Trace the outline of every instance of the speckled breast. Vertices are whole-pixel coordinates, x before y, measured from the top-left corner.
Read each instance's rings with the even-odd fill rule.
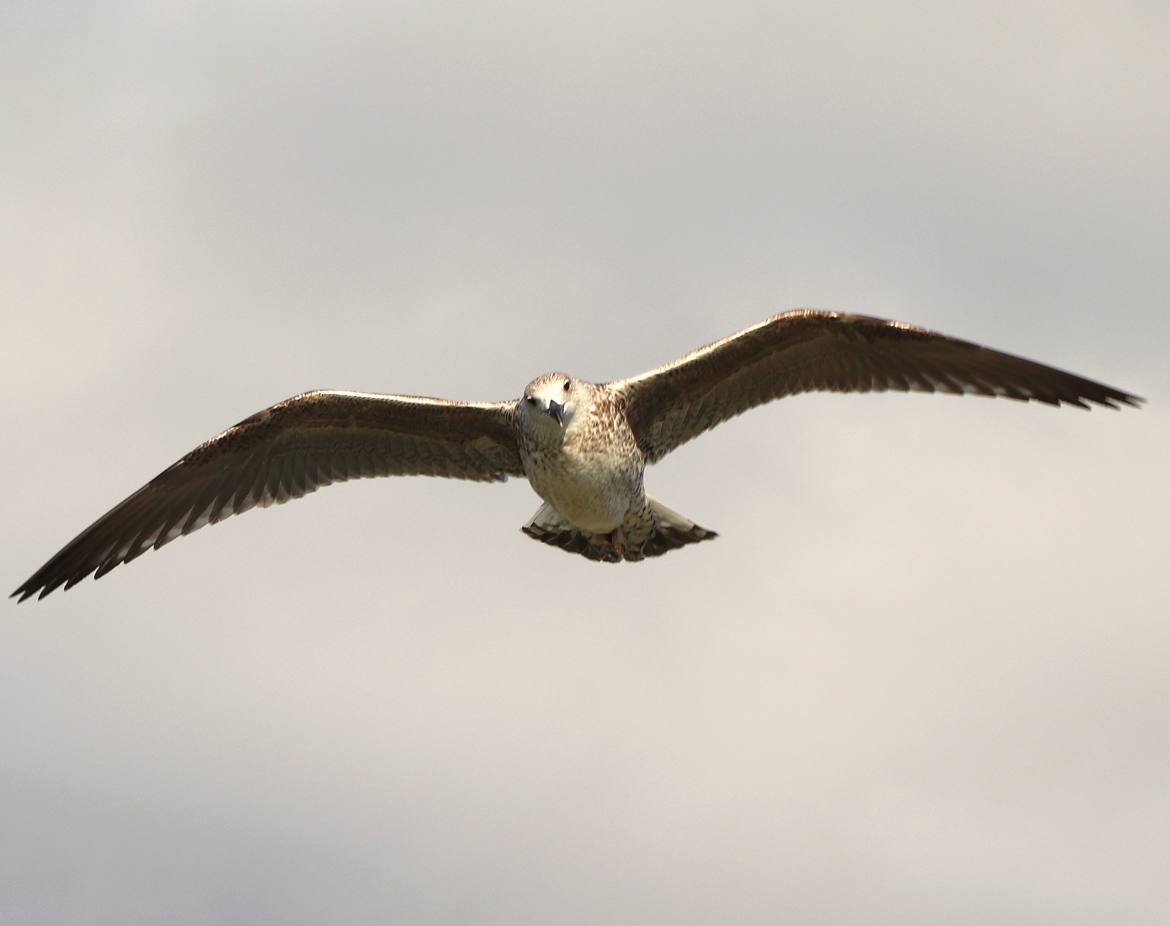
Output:
[[[528,477],[535,491],[577,528],[597,533],[606,533],[620,526],[631,508],[640,507],[644,499],[642,480],[644,463],[626,421],[592,415],[567,429],[564,442],[560,448],[535,452],[525,456],[524,462]]]

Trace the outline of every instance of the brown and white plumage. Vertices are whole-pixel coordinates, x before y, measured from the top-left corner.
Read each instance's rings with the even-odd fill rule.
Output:
[[[13,593],[23,600],[38,591],[41,598],[62,584],[67,589],[91,573],[99,577],[118,565],[203,526],[251,509],[297,498],[335,482],[364,477],[399,475],[431,475],[496,482],[523,473],[511,421],[513,404],[476,404],[415,397],[317,390],[295,396],[247,418],[198,446],[83,531]]]
[[[649,463],[713,426],[764,402],[808,391],[859,392],[896,390],[996,396],[1089,408],[1089,402],[1116,408],[1120,404],[1135,405],[1142,400],[1122,391],[1051,367],[902,322],[860,315],[814,310],[797,310],[784,313],[696,350],[654,370],[609,385],[626,398],[628,420]]]
[[[21,600],[75,584],[91,573],[96,576],[202,526],[249,509],[294,499],[333,482],[369,476],[430,475],[486,481],[524,475],[546,502],[523,529],[531,537],[599,561],[639,560],[717,536],[643,493],[644,466],[721,422],[767,401],[805,391],[867,392],[888,390],[965,393],[1080,407],[1138,405],[1138,397],[1073,374],[904,323],[835,312],[800,310],[779,315],[639,376],[598,386],[556,372],[533,379],[519,400],[499,403],[464,403],[419,397],[324,391],[304,393],[259,412],[200,445],[82,532],[12,593]]]

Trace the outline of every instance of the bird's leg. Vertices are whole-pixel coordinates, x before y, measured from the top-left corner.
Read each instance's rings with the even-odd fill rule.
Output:
[[[609,536],[609,542],[615,553],[620,557],[624,556],[626,548],[626,539],[621,525],[620,525],[612,531]]]

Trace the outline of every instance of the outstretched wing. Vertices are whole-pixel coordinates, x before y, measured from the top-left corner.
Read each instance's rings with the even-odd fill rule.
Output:
[[[967,393],[1087,407],[1089,402],[1115,408],[1120,404],[1137,405],[1141,398],[1067,372],[901,322],[865,316],[815,310],[797,310],[777,315],[755,326],[701,348],[655,370],[609,385],[625,398],[627,418],[648,461],[654,461],[695,436],[752,407],[788,395],[809,391],[865,392],[886,390]]]
[[[253,507],[285,502],[334,482],[363,477],[399,475],[430,475],[496,482],[523,473],[512,423],[514,403],[460,403],[428,398],[319,390],[298,395],[253,415],[197,447],[88,527],[11,594],[23,600],[38,592],[41,598],[63,584],[67,589],[94,571],[98,577],[152,547],[157,549],[174,538]]]

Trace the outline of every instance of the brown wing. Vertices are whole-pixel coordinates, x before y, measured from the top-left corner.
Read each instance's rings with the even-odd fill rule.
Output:
[[[204,525],[250,509],[297,498],[330,483],[354,478],[396,475],[430,475],[496,482],[523,473],[512,424],[514,403],[476,404],[406,396],[319,391],[300,394],[254,415],[200,445],[87,528],[11,594],[23,600],[38,592],[41,598],[63,584],[67,589],[96,570],[95,578],[151,548],[157,548]]]
[[[886,390],[967,393],[1087,407],[1089,402],[1115,408],[1120,404],[1137,405],[1141,398],[1070,373],[901,322],[835,312],[797,310],[778,315],[734,335],[708,345],[655,370],[609,385],[625,397],[628,419],[642,450],[651,462],[713,426],[764,402],[805,391],[869,392]]]

